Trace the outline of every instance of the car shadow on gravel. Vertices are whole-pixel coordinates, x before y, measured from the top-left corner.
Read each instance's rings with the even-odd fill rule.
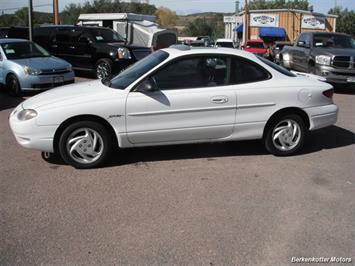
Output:
[[[355,84],[351,84],[353,85],[340,85],[334,86],[335,93],[338,94],[344,94],[355,95]]]
[[[105,168],[126,165],[151,162],[162,161],[192,159],[199,159],[204,158],[211,161],[224,157],[233,156],[245,156],[266,155],[273,156],[266,151],[261,140],[254,140],[250,141],[243,141],[219,143],[175,145],[137,148],[132,148],[113,151],[107,163],[100,168]],[[313,153],[323,150],[334,149],[344,147],[355,144],[355,134],[349,130],[336,126],[331,126],[327,128],[310,132],[307,136],[303,150],[297,156]],[[49,162],[53,165],[65,165],[61,158],[55,157]]]
[[[181,145],[125,149],[119,151],[113,152],[109,161],[102,167],[110,167],[135,163],[173,160],[206,158],[208,160],[213,160],[220,157],[235,156],[242,156],[265,155],[269,154],[265,149],[261,140],[255,140],[251,141],[244,141],[220,143],[204,144]],[[355,134],[349,130],[336,126],[331,126],[327,128],[310,132],[306,138],[305,145],[301,153],[295,156],[299,156],[316,152],[326,149],[334,149],[344,147],[355,144]]]
[[[4,88],[1,88],[0,91],[0,111],[7,110],[5,109],[10,109],[14,108],[23,101],[24,101],[24,98],[20,97],[16,97],[10,96]]]

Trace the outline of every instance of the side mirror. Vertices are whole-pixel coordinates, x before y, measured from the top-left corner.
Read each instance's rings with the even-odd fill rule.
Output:
[[[148,79],[146,80],[145,80],[140,84],[136,87],[135,91],[137,92],[146,93],[157,91],[158,89],[153,81],[149,79]]]
[[[305,45],[305,42],[303,41],[299,41],[298,43],[297,41],[297,46],[302,47],[306,46]]]

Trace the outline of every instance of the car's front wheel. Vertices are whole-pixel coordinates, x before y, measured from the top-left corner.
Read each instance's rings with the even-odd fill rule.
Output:
[[[271,122],[268,126],[264,140],[266,149],[271,153],[278,156],[285,156],[292,155],[296,153],[301,149],[303,145],[306,132],[306,128],[305,123],[302,118],[298,115],[286,115]]]
[[[67,127],[62,133],[59,140],[59,151],[61,156],[65,162],[77,168],[84,169],[97,167],[105,161],[109,154],[112,146],[110,135],[106,128],[102,125],[96,122],[90,121],[82,121],[80,122],[76,122]]]
[[[20,84],[16,76],[12,74],[9,74],[6,79],[6,87],[11,95],[16,96],[20,96],[22,92]]]
[[[112,61],[109,59],[100,59],[96,64],[96,68],[95,72],[96,76],[97,79],[101,79],[109,77],[112,75]]]

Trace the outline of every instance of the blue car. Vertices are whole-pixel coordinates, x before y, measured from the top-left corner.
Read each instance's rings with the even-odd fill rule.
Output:
[[[48,89],[63,85],[69,84],[74,82],[74,73],[71,64],[59,58],[50,55],[44,48],[33,42],[21,39],[0,39],[0,84],[5,85],[10,92],[14,95],[20,95],[22,91],[36,91]]]

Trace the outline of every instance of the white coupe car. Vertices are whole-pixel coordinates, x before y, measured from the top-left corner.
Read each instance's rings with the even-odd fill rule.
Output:
[[[88,168],[95,167],[104,162],[113,148],[125,148],[141,146],[164,145],[203,142],[230,141],[253,139],[263,139],[267,150],[276,155],[292,155],[301,149],[307,131],[329,126],[336,122],[338,110],[332,99],[333,91],[332,86],[311,76],[300,76],[290,72],[267,60],[246,52],[224,48],[204,48],[192,49],[185,46],[177,46],[155,52],[122,72],[114,78],[70,85],[45,92],[28,99],[18,106],[10,115],[10,125],[18,143],[27,148],[42,151],[46,159],[52,154],[59,154],[65,162],[79,168]]]

